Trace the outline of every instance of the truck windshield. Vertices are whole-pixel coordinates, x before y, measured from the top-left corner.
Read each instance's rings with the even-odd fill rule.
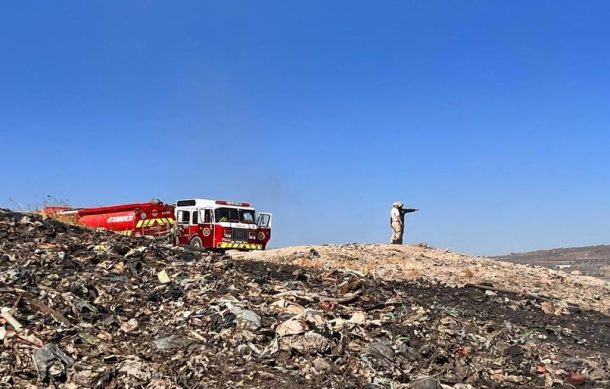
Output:
[[[240,218],[241,222],[246,223],[255,223],[255,212],[252,210],[239,210],[240,212]]]
[[[248,210],[232,208],[218,208],[214,210],[215,214],[215,220],[218,222],[234,222],[251,223],[255,223],[255,210]]]
[[[239,216],[238,209],[232,208],[219,208],[215,209],[215,220],[218,222],[239,222]]]

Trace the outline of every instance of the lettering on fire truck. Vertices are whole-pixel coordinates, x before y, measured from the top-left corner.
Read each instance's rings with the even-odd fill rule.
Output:
[[[131,221],[135,218],[134,217],[133,215],[128,215],[126,216],[121,216],[109,217],[107,220],[108,223],[112,223],[127,222]]]

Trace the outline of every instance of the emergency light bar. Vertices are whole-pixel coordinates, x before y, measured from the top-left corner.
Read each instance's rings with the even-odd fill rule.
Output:
[[[245,203],[231,202],[223,200],[217,200],[215,203],[219,205],[239,206],[244,207],[250,207],[250,205],[249,203]]]

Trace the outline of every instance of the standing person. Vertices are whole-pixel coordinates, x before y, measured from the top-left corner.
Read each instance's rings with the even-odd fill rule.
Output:
[[[404,224],[404,214],[418,211],[418,209],[404,209],[403,206],[404,206],[402,202],[394,202],[392,207],[391,214],[391,227],[393,231],[391,239],[391,244],[403,244]]]

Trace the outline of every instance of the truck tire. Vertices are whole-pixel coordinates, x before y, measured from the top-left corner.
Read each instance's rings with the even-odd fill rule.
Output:
[[[190,244],[189,245],[194,248],[202,248],[202,242],[200,238],[198,237],[194,237],[190,242]]]

